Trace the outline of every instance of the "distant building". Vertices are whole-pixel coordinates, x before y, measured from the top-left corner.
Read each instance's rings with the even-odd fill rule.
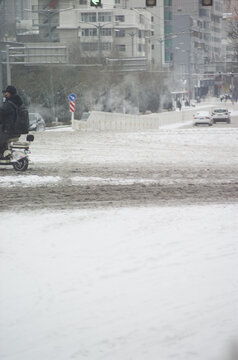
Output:
[[[217,95],[229,85],[229,80],[225,78],[225,74],[237,71],[237,55],[234,46],[228,38],[228,34],[231,29],[231,25],[238,21],[238,7],[237,0],[213,0],[213,7],[203,7],[200,0],[157,0],[157,5],[153,8],[145,6],[145,0],[102,0],[103,7],[90,7],[90,0],[0,0],[0,38],[3,47],[8,42],[20,42],[32,47],[34,44],[41,43],[41,48],[47,47],[47,52],[51,45],[59,48],[56,53],[62,54],[64,63],[67,56],[65,50],[66,46],[70,53],[69,62],[76,64],[83,62],[88,63],[100,62],[114,68],[118,65],[130,70],[151,70],[166,73],[172,76],[174,90],[181,90],[188,93],[190,97],[202,96],[208,93]],[[34,57],[31,51],[31,62]]]
[[[70,11],[60,12],[60,24],[57,28],[59,32],[60,42],[64,44],[70,45],[74,52],[78,51],[81,58],[98,58],[100,62],[104,59],[113,60],[115,65],[115,59],[126,59],[128,64],[128,58],[143,58],[149,67],[152,61],[152,52],[151,39],[153,35],[153,16],[145,7],[139,6],[140,0],[136,2],[137,6],[133,7],[133,1],[127,0],[116,1],[112,0],[103,1],[103,8],[90,7],[90,2],[81,0],[78,2],[66,2],[76,7]],[[61,5],[66,5],[63,1]]]
[[[213,7],[203,7],[199,1],[195,0],[173,0],[173,29],[176,36],[173,43],[173,50],[174,72],[175,79],[183,83],[189,92],[191,97],[201,96],[205,95],[209,92],[216,95],[218,91],[215,84],[215,76],[223,69],[222,56],[222,28],[223,0],[214,0]]]

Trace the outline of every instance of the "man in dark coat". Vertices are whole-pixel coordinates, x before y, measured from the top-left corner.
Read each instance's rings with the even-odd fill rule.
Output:
[[[15,87],[11,85],[10,85],[5,88],[7,89],[2,91],[5,95],[6,100],[0,108],[0,154],[1,156],[3,152],[7,145],[8,139],[11,138],[19,138],[21,134],[17,134],[15,130],[15,125],[17,114],[16,115],[16,110],[14,106],[11,102],[18,106],[22,105],[22,101],[20,97],[17,93],[17,91]]]

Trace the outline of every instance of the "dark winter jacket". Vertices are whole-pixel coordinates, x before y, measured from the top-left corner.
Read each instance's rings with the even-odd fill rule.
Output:
[[[20,134],[16,134],[15,127],[16,116],[16,111],[15,107],[10,103],[12,102],[19,106],[23,103],[19,95],[16,94],[11,96],[11,98],[7,99],[6,100],[0,108],[0,117],[2,124],[2,131],[8,134],[9,137],[13,137]]]

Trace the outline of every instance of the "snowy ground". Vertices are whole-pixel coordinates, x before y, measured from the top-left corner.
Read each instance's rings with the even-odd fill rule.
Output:
[[[1,318],[0,347],[1,359],[18,360],[114,359],[119,360],[139,359],[216,360],[233,359],[229,354],[238,333],[237,308],[238,295],[237,250],[238,227],[237,216],[238,205],[212,206],[158,207],[97,210],[90,209],[51,213],[47,212],[11,214],[11,226],[9,222],[9,214],[3,214],[1,221],[1,288]]]
[[[84,360],[237,360],[236,346],[238,339],[238,274],[236,270],[238,258],[237,183],[238,161],[238,128],[231,126],[173,129],[132,133],[77,133],[70,131],[52,131],[36,134],[36,139],[32,146],[32,164],[26,173],[18,174],[9,168],[0,168],[0,207],[1,212],[0,265],[0,360]]]

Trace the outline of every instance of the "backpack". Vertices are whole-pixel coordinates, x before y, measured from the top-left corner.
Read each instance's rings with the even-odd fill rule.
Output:
[[[16,111],[16,119],[14,127],[15,128],[15,132],[21,134],[28,134],[29,130],[29,114],[27,109],[24,104],[22,104],[19,106],[18,106],[14,103],[11,101],[7,101],[13,105]]]

